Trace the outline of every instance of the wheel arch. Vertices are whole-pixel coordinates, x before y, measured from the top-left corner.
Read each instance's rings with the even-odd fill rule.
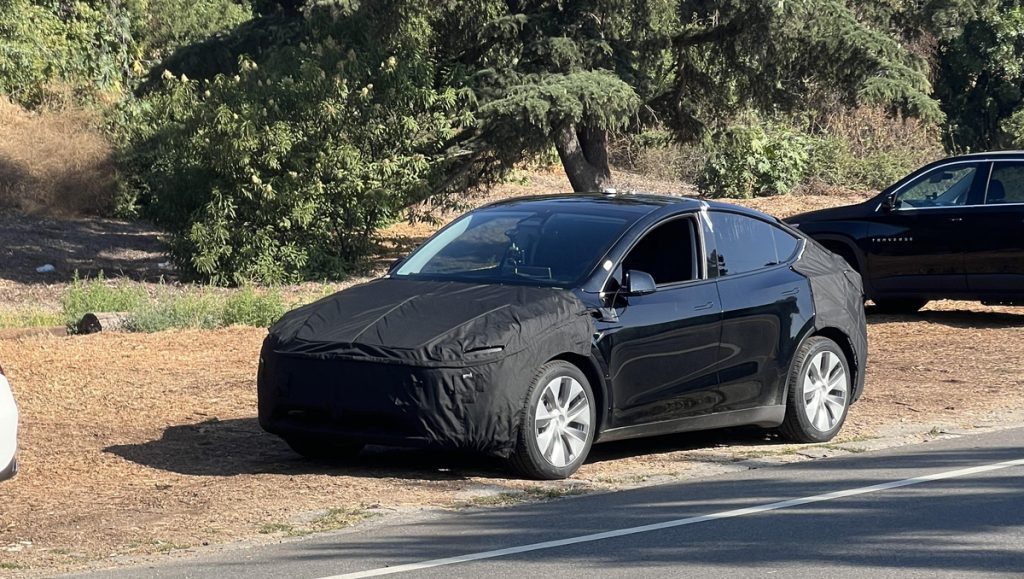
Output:
[[[852,239],[841,235],[827,235],[815,235],[811,237],[828,250],[839,255],[845,259],[863,276],[866,271],[866,259],[864,254]],[[853,262],[849,261],[852,257]]]
[[[863,364],[857,358],[853,343],[849,336],[840,329],[833,327],[826,327],[814,331],[807,337],[822,337],[827,338],[836,343],[842,351],[847,361],[848,366],[853,374],[851,381],[851,387],[854,391],[851,396],[851,403],[857,400],[860,395],[860,391],[857,385],[861,384],[860,373],[864,371]]]

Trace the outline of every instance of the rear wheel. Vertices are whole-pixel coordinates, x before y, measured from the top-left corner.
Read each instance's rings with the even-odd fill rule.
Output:
[[[565,361],[553,361],[542,366],[536,374],[527,395],[516,449],[510,459],[511,465],[521,474],[531,478],[552,480],[568,478],[580,467],[588,455],[595,436],[596,421],[594,395],[587,379],[577,367]]]
[[[304,457],[312,459],[343,459],[355,457],[363,448],[363,444],[346,441],[340,441],[332,439],[298,435],[284,437],[285,442],[297,453]]]
[[[805,341],[794,358],[789,376],[785,419],[780,430],[785,437],[795,442],[808,443],[824,442],[832,439],[841,428],[846,418],[851,398],[851,374],[845,354],[835,342],[827,338],[816,336]]]
[[[876,310],[881,313],[898,314],[907,314],[919,311],[922,307],[928,303],[928,300],[922,299],[875,299]]]

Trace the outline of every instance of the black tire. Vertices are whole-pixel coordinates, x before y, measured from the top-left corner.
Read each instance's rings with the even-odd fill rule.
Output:
[[[352,458],[359,454],[364,445],[360,443],[308,436],[298,435],[284,437],[285,442],[297,453],[306,458],[320,460],[335,460]]]
[[[910,314],[918,311],[927,304],[929,300],[921,299],[875,299],[874,302],[876,307],[875,310],[880,313],[891,314]]]
[[[511,467],[522,476],[535,479],[548,480],[564,479],[576,472],[586,459],[592,446],[596,432],[596,404],[591,386],[582,371],[571,363],[557,360],[545,364],[537,371],[529,388],[524,404],[516,448],[509,460]],[[563,459],[564,465],[555,464],[547,458],[538,441],[536,412],[547,387],[559,379],[559,388],[566,387],[565,379],[575,380],[581,387],[589,408],[587,415],[589,421],[582,446],[576,453],[570,453],[568,444],[553,438],[549,449]],[[565,428],[578,431],[582,425],[582,415],[579,421],[564,421]],[[565,401],[566,408],[574,407],[573,402],[579,400],[580,393]]]
[[[833,340],[815,335],[802,344],[792,362],[787,383],[786,412],[784,421],[780,428],[781,435],[792,441],[802,443],[817,443],[829,441],[839,432],[847,416],[851,398],[853,383],[848,361],[844,352]],[[827,354],[822,358],[830,365],[833,359],[838,360],[845,375],[845,392],[841,412],[836,412],[834,408],[825,404],[821,405],[820,411],[825,413],[822,419],[828,422],[835,421],[830,427],[823,429],[816,426],[808,415],[809,410],[804,388],[805,378],[819,354]],[[824,390],[814,396],[832,395],[828,400],[835,400],[837,390]]]

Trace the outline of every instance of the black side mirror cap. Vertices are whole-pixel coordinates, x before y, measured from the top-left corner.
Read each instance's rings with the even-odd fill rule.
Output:
[[[885,212],[890,212],[895,210],[897,206],[896,195],[895,193],[891,193],[886,195],[881,204],[881,209]]]
[[[637,296],[650,294],[656,292],[656,284],[654,279],[649,273],[639,270],[630,270],[625,273],[624,291],[627,296]]]

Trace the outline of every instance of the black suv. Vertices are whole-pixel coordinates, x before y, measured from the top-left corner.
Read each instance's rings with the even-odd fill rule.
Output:
[[[987,304],[1024,305],[1024,151],[984,153],[953,157],[927,165],[881,192],[877,197],[860,204],[796,215],[786,221],[844,258],[862,274],[867,297],[883,311],[910,312],[918,310],[930,299],[955,299],[978,300]]]

